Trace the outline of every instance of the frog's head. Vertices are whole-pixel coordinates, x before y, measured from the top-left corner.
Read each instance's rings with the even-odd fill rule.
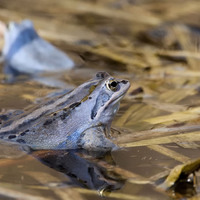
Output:
[[[87,99],[91,99],[91,105],[90,103],[91,109],[91,120],[96,124],[100,123],[101,124],[106,125],[110,124],[114,116],[118,110],[120,101],[127,91],[129,89],[130,85],[129,81],[116,79],[110,76],[108,73],[104,72],[100,72],[96,74],[96,79],[100,80],[99,81],[95,88],[91,93]]]

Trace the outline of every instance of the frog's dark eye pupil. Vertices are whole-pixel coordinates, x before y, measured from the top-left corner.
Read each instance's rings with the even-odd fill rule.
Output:
[[[117,86],[117,82],[115,81],[114,81],[110,83],[111,88],[112,87],[116,87]]]

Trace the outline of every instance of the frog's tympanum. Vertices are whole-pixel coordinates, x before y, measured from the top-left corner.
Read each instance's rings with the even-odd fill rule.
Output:
[[[84,148],[90,150],[108,150],[115,149],[117,146],[111,141],[110,130],[111,123],[115,114],[118,110],[120,101],[127,91],[130,85],[129,81],[125,80],[119,80],[112,77],[107,72],[98,72],[95,78],[84,83],[72,91],[48,102],[42,104],[36,108],[32,108],[24,113],[16,115],[12,118],[2,123],[0,129],[0,138],[2,139],[25,144],[34,149],[73,149]]]

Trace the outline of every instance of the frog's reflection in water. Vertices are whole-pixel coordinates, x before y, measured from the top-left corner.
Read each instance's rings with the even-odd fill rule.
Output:
[[[124,184],[125,180],[118,174],[107,169],[115,165],[115,164],[112,158],[111,153],[99,152],[87,152],[84,150],[78,150],[80,151],[74,150],[67,151],[59,150],[51,150],[49,151],[44,150],[40,151],[35,151],[31,154],[44,164],[56,170],[65,174],[70,178],[71,184],[86,188],[102,191],[108,191],[117,190],[121,188]]]

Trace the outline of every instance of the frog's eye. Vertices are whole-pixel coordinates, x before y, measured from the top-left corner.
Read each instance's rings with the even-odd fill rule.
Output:
[[[106,87],[110,90],[114,92],[118,90],[118,82],[114,80],[111,80],[106,83]]]

